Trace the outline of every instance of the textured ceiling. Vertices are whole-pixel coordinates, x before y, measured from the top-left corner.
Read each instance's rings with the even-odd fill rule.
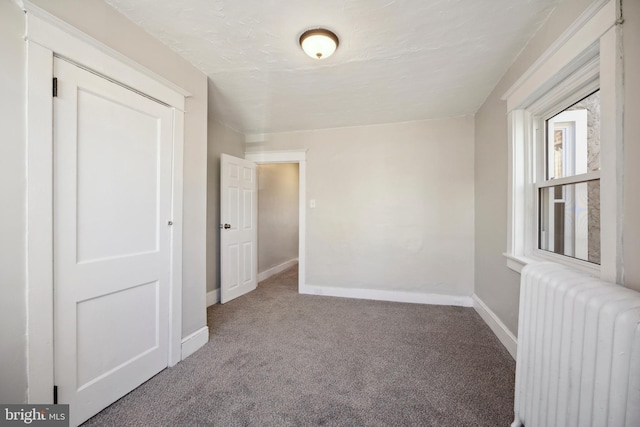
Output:
[[[218,120],[247,134],[300,130],[397,122],[471,114],[477,110],[529,39],[546,19],[559,0],[186,0],[105,0],[111,5],[192,63],[210,77],[210,106]],[[319,26],[331,29],[340,37],[340,46],[334,55],[321,61],[310,58],[298,46],[298,37],[306,29]]]

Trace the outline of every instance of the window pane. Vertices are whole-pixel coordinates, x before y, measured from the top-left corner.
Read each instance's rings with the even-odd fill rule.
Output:
[[[553,186],[540,189],[539,194],[540,217],[539,232],[539,248],[545,250],[595,263],[600,265],[600,180],[594,180],[575,184]]]
[[[600,101],[599,90],[590,95],[546,121],[547,134],[546,139],[546,171],[547,179],[555,179],[600,170]]]

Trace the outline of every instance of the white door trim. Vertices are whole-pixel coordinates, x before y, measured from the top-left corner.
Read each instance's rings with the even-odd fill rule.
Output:
[[[188,92],[170,87],[155,74],[144,72],[144,67],[130,67],[132,61],[122,62],[120,57],[109,55],[114,51],[43,11],[24,2],[27,18],[27,163],[27,346],[28,403],[52,403],[54,363],[53,350],[53,180],[53,117],[52,85],[54,56],[60,56],[154,98],[174,108],[173,180],[172,219],[174,223],[171,242],[171,263],[169,349],[169,367],[181,360],[182,296],[182,217],[184,98]]]
[[[146,94],[153,94],[153,97],[180,110],[184,110],[184,98],[191,96],[189,92],[110,47],[86,34],[69,24],[27,0],[21,0],[22,8],[27,14],[27,30],[26,39],[32,41],[50,49],[58,55],[70,61],[89,66],[88,61],[78,54],[89,48],[95,51],[91,56],[96,59],[100,56],[105,62],[91,61],[91,69],[105,76],[125,74],[129,74],[120,78],[119,83],[132,87]]]
[[[245,159],[258,164],[289,163],[299,163],[299,250],[298,263],[299,267],[298,280],[298,293],[306,286],[306,153],[306,149],[301,150],[266,151],[264,152],[245,152]]]

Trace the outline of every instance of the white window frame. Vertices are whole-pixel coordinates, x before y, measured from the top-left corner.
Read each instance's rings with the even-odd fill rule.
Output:
[[[622,259],[623,156],[622,131],[623,102],[622,95],[622,67],[621,10],[619,0],[595,0],[560,37],[501,98],[507,102],[509,143],[508,234],[506,257],[508,267],[518,272],[530,262],[548,260],[568,265],[614,283],[621,283],[623,278]],[[563,110],[598,88],[600,89],[601,111],[601,172],[590,172],[590,176],[599,175],[601,192],[601,266],[584,261],[538,249],[538,194],[536,178],[543,175],[544,162],[535,159],[544,159],[544,153],[536,152],[536,141],[544,138],[542,120]],[[578,176],[554,180],[554,185],[571,183]]]

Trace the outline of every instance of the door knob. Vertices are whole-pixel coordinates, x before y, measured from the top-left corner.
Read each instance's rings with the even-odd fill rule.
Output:
[[[229,224],[224,224],[224,229],[230,229],[231,227],[231,225]]]

